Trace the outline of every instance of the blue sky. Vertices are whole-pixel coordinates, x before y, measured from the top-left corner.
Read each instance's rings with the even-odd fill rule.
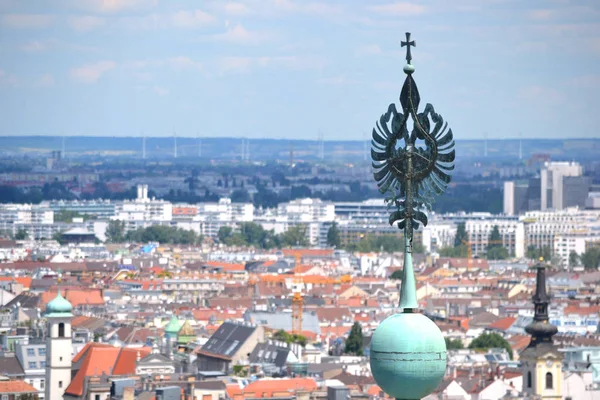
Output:
[[[599,137],[600,61],[600,6],[598,1],[536,0],[462,0],[395,2],[391,1],[227,0],[48,0],[40,1],[0,0],[0,135],[57,135],[168,136],[175,130],[179,136],[222,136],[315,139],[321,131],[326,139],[364,139],[388,104],[397,100],[403,80],[404,50],[399,47],[405,31],[411,31],[417,46],[412,55],[423,105],[429,101],[451,126],[457,139],[504,138]]]

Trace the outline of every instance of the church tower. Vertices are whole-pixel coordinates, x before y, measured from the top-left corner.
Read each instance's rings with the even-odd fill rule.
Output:
[[[541,399],[562,399],[562,355],[552,341],[552,336],[557,333],[557,328],[549,322],[549,308],[550,298],[546,290],[545,265],[541,262],[535,266],[537,271],[536,282],[536,290],[533,297],[534,309],[534,320],[525,329],[531,336],[530,345],[520,354],[521,365],[523,376],[523,392],[529,397],[535,397]]]
[[[46,359],[46,375],[45,400],[62,400],[65,391],[71,381],[72,345],[71,320],[73,316],[72,311],[72,306],[69,301],[64,298],[59,291],[55,299],[49,302],[46,308],[45,316],[47,319],[48,329]]]

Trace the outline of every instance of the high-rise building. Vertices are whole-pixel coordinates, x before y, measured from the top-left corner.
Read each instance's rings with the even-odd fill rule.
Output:
[[[526,182],[506,181],[504,184],[504,214],[509,215],[518,215],[529,210],[528,207],[528,200],[529,186]]]
[[[585,201],[591,182],[585,179],[582,179],[583,169],[579,163],[573,162],[546,162],[540,173],[541,181],[540,196],[541,194],[541,210],[560,210],[570,206],[585,205]],[[566,179],[577,177],[581,179]],[[580,198],[585,191],[585,194],[581,200]]]

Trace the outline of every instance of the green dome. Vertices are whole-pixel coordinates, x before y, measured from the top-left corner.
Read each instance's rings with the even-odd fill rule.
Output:
[[[439,328],[427,317],[419,313],[404,313],[390,316],[381,323],[373,335],[371,343],[370,360],[371,369],[374,379],[384,392],[397,399],[420,399],[432,393],[440,384],[446,371],[446,346],[444,338]]]
[[[165,333],[176,335],[177,335],[181,327],[181,325],[179,321],[175,315],[173,315],[170,321],[165,328]]]
[[[49,316],[71,316],[73,307],[70,302],[63,297],[59,291],[56,297],[46,305],[46,314]]]

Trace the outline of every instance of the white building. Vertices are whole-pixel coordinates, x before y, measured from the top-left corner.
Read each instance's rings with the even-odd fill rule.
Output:
[[[330,202],[325,202],[319,199],[304,198],[306,199],[299,199],[286,203],[279,204],[277,211],[278,216],[285,216],[289,222],[295,223],[304,222],[302,223],[317,222],[333,222],[335,219],[335,205]]]
[[[150,199],[147,197],[148,191],[147,185],[137,185],[137,196],[136,200],[120,202],[115,205],[115,215],[110,219],[124,221],[126,230],[131,230],[145,225],[146,222],[154,221],[159,222],[170,222],[173,217],[173,208],[172,203],[162,200]]]
[[[592,232],[600,223],[600,210],[580,210],[576,208],[566,208],[568,209],[557,211],[534,211],[528,212],[519,219],[525,224],[525,236],[526,246],[533,246],[537,248],[547,247],[559,252],[560,257],[567,257],[571,249],[580,249],[580,244],[576,244],[574,240],[570,244],[562,239],[556,239],[557,237],[585,235],[593,235]],[[555,244],[559,244],[559,248],[554,248]]]
[[[502,240],[502,246],[506,248],[511,254],[518,258],[524,257],[526,248],[525,243],[525,235],[524,224],[518,221],[502,219],[484,219],[480,220],[467,220],[465,224],[466,231],[468,232],[473,255],[479,255],[486,252],[489,244],[489,238],[495,226],[497,226]]]
[[[454,246],[454,239],[456,235],[456,225],[449,223],[431,223],[422,229],[422,243],[426,251],[430,252],[444,248]]]

